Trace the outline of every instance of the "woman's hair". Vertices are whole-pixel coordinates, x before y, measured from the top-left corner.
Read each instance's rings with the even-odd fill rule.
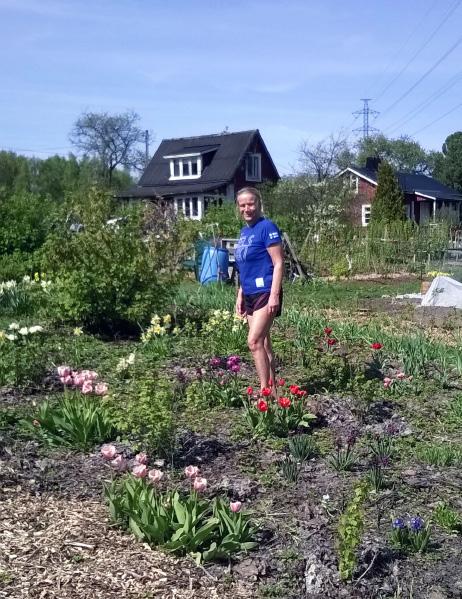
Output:
[[[258,189],[257,189],[253,187],[245,187],[241,189],[236,193],[236,207],[237,205],[239,196],[245,193],[250,193],[254,198],[256,204],[259,210],[259,211],[263,213],[263,203],[261,195]]]

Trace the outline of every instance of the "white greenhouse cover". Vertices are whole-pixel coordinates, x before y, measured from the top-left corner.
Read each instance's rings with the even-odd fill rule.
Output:
[[[462,284],[454,279],[444,276],[437,276],[432,282],[428,290],[422,299],[421,306],[429,306],[452,307],[462,309]]]

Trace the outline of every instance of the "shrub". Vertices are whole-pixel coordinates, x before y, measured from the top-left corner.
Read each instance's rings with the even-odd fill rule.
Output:
[[[177,390],[172,382],[166,379],[153,377],[139,380],[133,379],[132,383],[123,394],[114,393],[106,398],[105,402],[117,427],[123,434],[128,435],[136,442],[146,447],[154,453],[159,452],[169,458],[174,447],[175,437],[175,418]]]
[[[82,210],[79,220],[85,219],[85,229],[77,234],[65,229],[49,237],[44,246],[42,253],[47,272],[52,272],[55,286],[52,296],[53,317],[57,320],[82,323],[94,329],[108,329],[112,331],[119,328],[134,327],[139,323],[147,322],[153,310],[162,310],[172,293],[174,280],[168,273],[161,274],[168,266],[163,259],[169,240],[165,239],[152,243],[143,239],[141,226],[142,212],[137,208],[130,209],[118,224],[109,227],[107,220],[111,214],[111,207],[108,197],[94,190],[88,199],[93,201],[93,212]]]

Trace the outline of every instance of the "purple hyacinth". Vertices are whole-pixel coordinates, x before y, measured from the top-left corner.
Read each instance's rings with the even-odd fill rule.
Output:
[[[399,517],[395,519],[394,519],[392,524],[393,528],[398,529],[404,529],[405,527],[405,523],[403,518]]]
[[[424,525],[424,521],[421,517],[417,516],[410,518],[410,527],[414,532],[418,532],[423,529]]]
[[[221,358],[217,357],[215,357],[210,359],[209,363],[212,368],[216,368],[220,367],[222,361]]]

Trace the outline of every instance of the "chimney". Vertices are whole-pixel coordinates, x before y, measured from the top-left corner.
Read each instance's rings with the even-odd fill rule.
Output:
[[[366,160],[366,168],[374,171],[378,171],[378,168],[381,162],[381,158],[376,156],[374,157],[367,157]]]

